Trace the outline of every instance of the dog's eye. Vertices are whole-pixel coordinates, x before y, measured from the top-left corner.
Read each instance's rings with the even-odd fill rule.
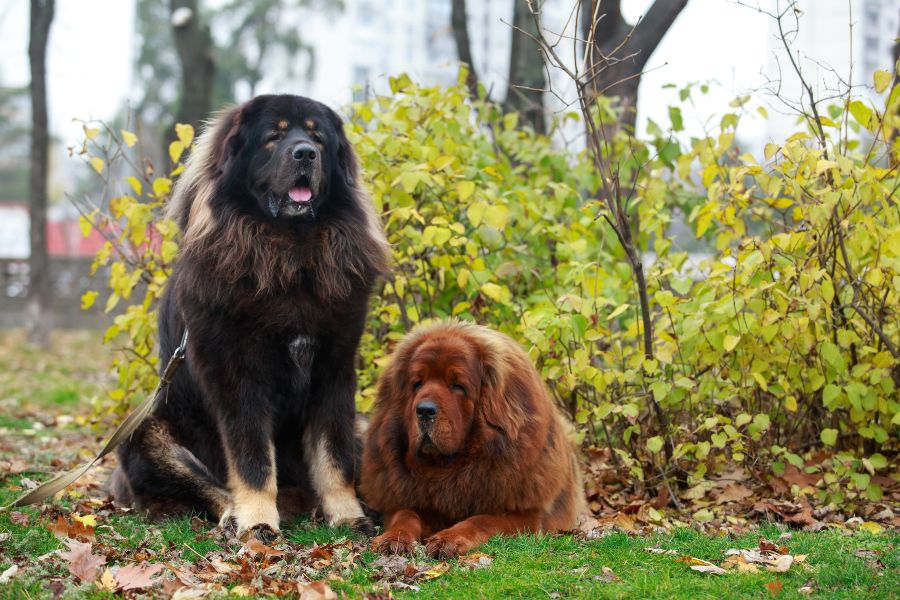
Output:
[[[422,382],[420,381],[415,381],[412,386],[413,387],[413,391],[417,391],[421,388],[422,384]]]
[[[450,387],[451,390],[457,392],[465,394],[465,390],[463,386],[458,384],[451,384]]]
[[[275,131],[277,132],[270,132],[266,138],[266,143],[272,143],[270,142],[280,141],[283,137],[284,133]]]

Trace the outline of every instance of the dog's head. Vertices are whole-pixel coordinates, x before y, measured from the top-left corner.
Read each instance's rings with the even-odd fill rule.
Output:
[[[477,447],[499,435],[515,441],[533,403],[534,393],[542,394],[541,383],[527,357],[508,337],[479,326],[458,322],[452,322],[426,327],[411,334],[396,351],[388,368],[379,380],[378,409],[391,411],[401,416],[407,451],[423,461],[446,461]]]
[[[244,104],[221,112],[203,132],[189,160],[169,212],[184,228],[189,220],[200,230],[205,230],[209,213],[226,214],[235,210],[285,222],[314,220],[323,212],[340,209],[340,204],[353,196],[357,175],[356,158],[344,133],[341,118],[324,104],[307,98],[290,95],[260,95]],[[202,188],[208,182],[217,182],[218,189],[229,191],[228,195]],[[206,202],[196,202],[197,197],[205,198]],[[216,203],[222,204],[222,210],[216,210]],[[241,206],[233,206],[236,199]]]
[[[223,171],[232,184],[243,187],[256,202],[259,210],[279,219],[312,219],[332,201],[343,196],[343,188],[352,186],[356,175],[356,163],[338,115],[324,104],[302,97],[290,95],[263,95],[253,99],[234,112],[225,143],[222,147],[224,154],[221,160]]]

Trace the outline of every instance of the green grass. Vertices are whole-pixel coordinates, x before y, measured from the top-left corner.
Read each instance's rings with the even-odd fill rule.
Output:
[[[731,574],[719,577],[694,572],[676,556],[649,554],[643,548],[656,545],[721,565],[726,548],[755,548],[761,536],[774,540],[785,530],[767,525],[758,531],[733,537],[713,537],[687,528],[641,538],[615,532],[594,541],[582,541],[569,536],[532,536],[494,539],[479,550],[492,556],[492,566],[474,571],[449,560],[450,570],[431,580],[415,582],[421,591],[390,589],[396,598],[684,598],[689,600],[774,597],[765,585],[778,581],[782,586],[779,598],[806,598],[797,589],[808,583],[815,589],[812,598],[900,598],[900,536],[897,532],[869,533],[832,529],[816,533],[795,532],[786,544],[793,555],[808,554],[806,564],[795,564],[787,573]],[[56,414],[87,414],[87,399],[104,391],[109,352],[99,348],[97,332],[56,335],[54,351],[44,355],[22,347],[22,334],[3,332],[0,341],[0,391],[0,450],[6,447],[6,456],[28,457],[28,472],[11,476],[0,471],[0,506],[18,496],[21,477],[44,478],[51,469],[44,455],[72,454],[74,449],[59,443],[36,452],[33,447],[39,436],[29,432],[37,421],[52,422]],[[65,597],[98,599],[112,597],[91,585],[76,585],[59,558],[36,559],[63,546],[45,526],[56,517],[27,507],[28,526],[13,523],[10,513],[0,513],[0,534],[10,534],[0,545],[0,574],[15,561],[21,570],[10,583],[0,587],[0,599],[47,598],[52,596],[46,585],[55,578],[62,578],[67,584]],[[186,517],[153,524],[136,514],[113,513],[100,519],[97,541],[125,552],[143,545],[171,559],[194,562],[211,551],[235,552],[205,533],[210,524],[200,525]],[[350,570],[328,583],[338,592],[355,599],[368,592],[386,592],[375,565],[378,556],[366,550]],[[284,524],[284,538],[306,547],[331,543],[351,535],[349,531],[314,526],[304,520]],[[877,550],[885,568],[875,570],[854,552],[861,549]],[[620,580],[606,583],[602,567],[608,567]],[[439,562],[420,555],[412,559],[420,566]],[[76,446],[97,444],[90,435],[74,441]],[[58,503],[65,513],[72,508],[72,501],[69,497]],[[72,424],[69,435],[81,431]]]
[[[491,567],[471,571],[450,561],[451,569],[435,579],[417,583],[422,591],[392,590],[397,598],[681,598],[693,600],[708,598],[756,598],[772,596],[765,585],[773,581],[782,583],[780,598],[804,598],[797,590],[809,582],[815,589],[814,598],[896,598],[900,592],[900,537],[895,533],[873,534],[832,530],[815,533],[794,532],[786,544],[792,554],[807,554],[806,564],[796,564],[786,573],[730,574],[718,577],[692,571],[675,556],[648,554],[643,548],[654,545],[720,564],[727,548],[754,548],[760,536],[775,540],[785,530],[768,525],[755,532],[733,537],[713,537],[687,528],[641,538],[615,532],[594,541],[582,541],[566,535],[496,538],[480,549],[494,558]],[[147,539],[154,550],[172,552],[191,563],[208,552],[229,549],[195,531],[188,517],[149,524],[137,514],[112,515],[103,521],[126,540],[114,542],[122,549],[134,548]],[[17,556],[38,557],[62,546],[43,525],[38,509],[28,508],[31,523],[27,526],[13,524],[8,514],[0,514],[0,531],[12,534],[0,548],[0,572]],[[367,551],[344,581],[331,581],[332,588],[353,597],[384,589],[372,564],[379,556]],[[0,598],[50,597],[41,584],[49,576],[66,576],[64,568],[41,568],[31,577],[28,568],[8,585],[0,588]],[[300,520],[285,526],[285,537],[300,545],[325,544],[350,535],[348,531],[312,526]],[[878,550],[885,567],[881,572],[868,567],[865,559],[854,556],[856,549]],[[71,597],[100,598],[108,597],[95,588],[83,586],[72,590]],[[607,583],[602,578],[604,566],[610,568],[621,580]],[[15,494],[4,484],[0,501],[7,502]],[[98,541],[108,542],[107,534],[98,529]],[[421,556],[416,561],[436,563]]]

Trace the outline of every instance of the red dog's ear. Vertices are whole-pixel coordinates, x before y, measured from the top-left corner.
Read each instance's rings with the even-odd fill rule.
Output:
[[[525,424],[527,410],[534,406],[533,395],[541,389],[535,390],[535,385],[542,385],[535,381],[534,368],[520,349],[515,348],[498,338],[482,345],[483,383],[481,394],[481,410],[486,421],[494,427],[501,430],[513,441],[517,439],[520,430]]]

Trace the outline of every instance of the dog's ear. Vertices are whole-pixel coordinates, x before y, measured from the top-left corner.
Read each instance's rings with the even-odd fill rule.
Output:
[[[213,132],[212,149],[217,176],[227,172],[228,168],[239,152],[244,142],[244,135],[242,135],[242,126],[244,122],[244,112],[245,104],[225,109],[215,121],[216,127]]]
[[[334,126],[337,138],[337,156],[338,166],[337,170],[346,187],[351,188],[355,187],[358,176],[358,159],[345,133],[343,120],[337,113],[329,109],[329,117],[333,126]]]
[[[541,383],[535,381],[533,366],[527,363],[527,359],[522,352],[508,347],[500,339],[481,346],[481,359],[483,368],[481,398],[481,410],[485,420],[493,427],[504,432],[510,440],[516,440],[526,420],[526,412],[533,404],[532,397],[535,393],[535,385]]]

